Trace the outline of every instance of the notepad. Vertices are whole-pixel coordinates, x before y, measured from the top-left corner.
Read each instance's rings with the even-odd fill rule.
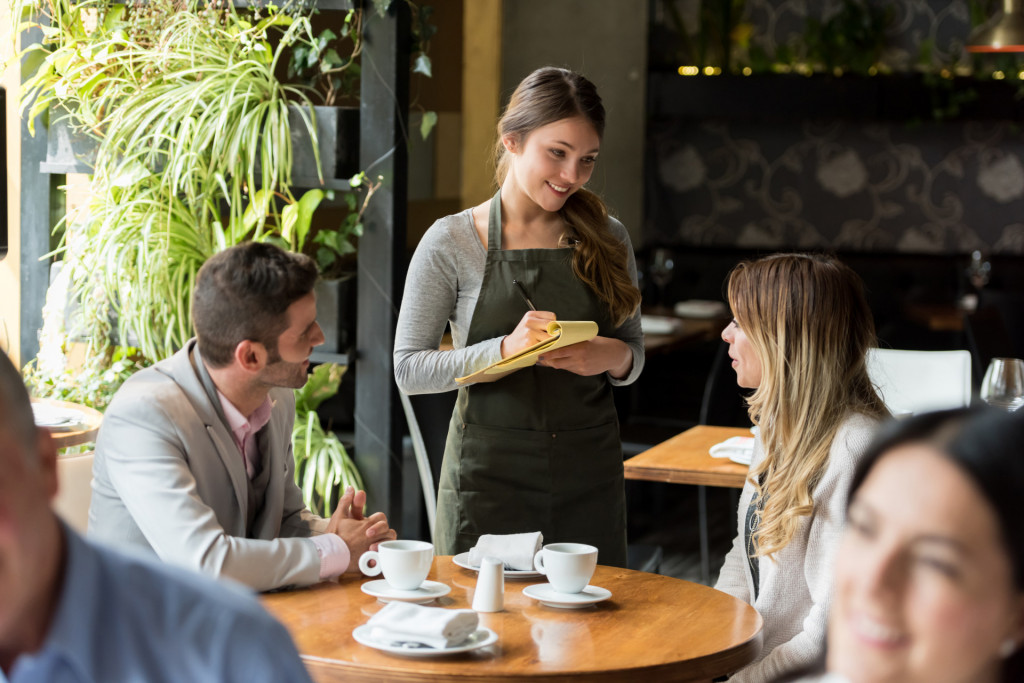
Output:
[[[523,368],[535,365],[540,355],[566,346],[590,340],[598,335],[598,325],[592,321],[553,321],[546,326],[549,337],[515,354],[490,365],[467,376],[456,378],[456,383],[460,385],[471,383],[494,381]]]

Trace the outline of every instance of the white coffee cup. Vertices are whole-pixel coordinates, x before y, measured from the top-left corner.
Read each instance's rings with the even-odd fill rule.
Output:
[[[376,576],[382,573],[389,586],[398,590],[415,590],[421,586],[430,570],[432,563],[434,547],[430,542],[411,540],[392,540],[379,543],[377,551],[368,551],[361,556],[358,563],[360,571],[368,576]],[[370,561],[375,561],[376,565],[370,568]]]
[[[537,571],[547,576],[549,582],[556,592],[579,593],[587,586],[596,568],[598,552],[597,547],[576,543],[553,543],[545,546],[535,554],[534,563]]]

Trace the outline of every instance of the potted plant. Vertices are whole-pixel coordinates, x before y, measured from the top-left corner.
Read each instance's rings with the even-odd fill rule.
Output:
[[[319,405],[337,393],[347,367],[329,363],[316,366],[303,388],[296,390],[296,418],[293,434],[293,444],[296,482],[302,490],[304,501],[311,511],[329,517],[337,503],[340,491],[349,485],[357,489],[363,488],[363,483],[360,475],[349,455],[345,446],[332,431],[323,428],[316,410]]]

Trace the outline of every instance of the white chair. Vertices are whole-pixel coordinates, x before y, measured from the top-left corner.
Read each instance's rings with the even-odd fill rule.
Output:
[[[60,456],[57,461],[58,491],[53,501],[53,509],[74,529],[84,535],[87,529],[91,494],[92,470],[94,453],[90,451],[85,453]]]
[[[968,406],[971,401],[971,354],[966,350],[934,351],[902,350],[877,348],[868,350],[867,367],[871,379],[887,407],[895,416]]]
[[[434,542],[436,495],[435,487],[427,449],[412,403],[408,395],[399,390],[399,395],[407,421],[423,495],[431,541]]]

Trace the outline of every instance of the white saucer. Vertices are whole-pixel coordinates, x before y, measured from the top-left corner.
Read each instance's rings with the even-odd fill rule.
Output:
[[[515,579],[522,578],[534,578],[542,576],[540,572],[533,570],[520,570],[504,569],[503,573],[505,578],[511,578]],[[469,552],[464,552],[454,556],[453,561],[456,565],[474,571],[479,571],[479,567],[471,565],[468,560],[469,556]]]
[[[607,599],[613,594],[607,589],[591,585],[586,586],[580,593],[563,593],[554,590],[550,583],[530,585],[523,589],[523,594],[537,600],[544,605],[552,607],[568,609],[577,609],[586,607]]]
[[[392,588],[383,578],[361,584],[361,590],[365,593],[375,597],[382,602],[399,601],[420,604],[430,602],[449,593],[451,589],[448,585],[439,582],[427,580],[418,588],[413,590],[400,590]]]
[[[413,657],[426,657],[447,655],[469,651],[485,647],[497,642],[498,636],[495,631],[485,628],[478,629],[463,642],[447,648],[439,648],[398,645],[370,637],[372,627],[368,624],[364,624],[355,628],[352,633],[355,640],[361,644],[369,647],[394,654]]]

